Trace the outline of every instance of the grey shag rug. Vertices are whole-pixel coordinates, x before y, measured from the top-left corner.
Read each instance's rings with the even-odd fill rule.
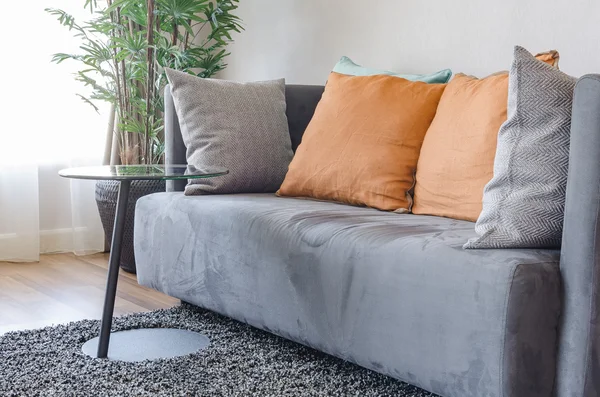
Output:
[[[10,332],[0,337],[0,396],[237,396],[362,396],[435,397],[435,395],[401,382],[216,314],[187,305],[169,309],[114,318],[113,331],[145,327],[173,327],[202,332],[210,338],[211,343],[207,349],[191,355],[176,358],[132,363],[92,359],[81,352],[82,344],[99,333],[99,321],[87,320],[30,331]]]

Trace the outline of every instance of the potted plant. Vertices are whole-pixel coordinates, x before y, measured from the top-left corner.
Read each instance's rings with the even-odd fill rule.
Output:
[[[225,59],[229,54],[225,49],[232,40],[231,33],[242,31],[241,20],[234,14],[240,0],[87,0],[84,5],[91,13],[90,20],[80,23],[64,10],[50,8],[45,10],[53,15],[81,41],[80,52],[76,54],[56,53],[51,60],[58,63],[68,60],[79,62],[83,67],[74,77],[90,90],[90,95],[78,95],[98,111],[97,102],[102,101],[112,104],[105,164],[154,164],[162,162],[164,147],[163,99],[162,94],[167,81],[163,68],[167,67],[188,72],[204,78],[210,77],[226,67]],[[163,181],[136,181],[132,186],[121,259],[121,267],[130,272],[136,272],[133,252],[133,218],[136,199],[144,195],[165,190]],[[106,236],[112,235],[118,188],[116,182],[101,181],[96,184],[96,199]]]

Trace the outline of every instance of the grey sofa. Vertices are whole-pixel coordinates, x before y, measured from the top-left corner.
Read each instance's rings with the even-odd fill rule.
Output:
[[[593,397],[600,396],[600,255],[598,234],[600,203],[600,76],[583,76],[577,86],[573,114],[570,164],[562,250],[464,250],[461,245],[474,235],[473,223],[443,218],[390,213],[332,203],[277,197],[273,194],[214,195],[187,197],[180,192],[185,182],[170,183],[169,192],[145,196],[136,203],[135,248],[139,283],[179,298],[447,397]],[[287,86],[286,91],[291,139],[295,150],[322,94],[323,86]],[[166,163],[186,163],[185,151],[171,97],[166,89]]]

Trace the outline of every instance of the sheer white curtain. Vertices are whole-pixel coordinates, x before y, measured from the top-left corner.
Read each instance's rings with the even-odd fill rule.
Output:
[[[84,0],[13,1],[3,5],[3,22],[0,26],[2,45],[0,68],[3,79],[0,109],[0,260],[21,261],[37,261],[41,253],[60,252],[73,252],[80,254],[102,251],[104,244],[103,232],[94,199],[94,181],[74,181],[61,178],[56,173],[62,168],[81,165],[101,165],[108,115],[108,106],[97,113],[75,95],[84,90],[73,78],[73,74],[80,66],[67,61],[59,65],[50,63],[52,54],[58,52],[77,53],[79,42],[68,29],[59,25],[55,18],[44,11],[46,7],[63,8],[81,20],[90,17],[90,12],[83,9]]]

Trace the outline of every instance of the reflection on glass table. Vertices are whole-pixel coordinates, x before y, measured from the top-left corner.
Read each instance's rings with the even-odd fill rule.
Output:
[[[224,175],[229,172],[226,168],[215,166],[209,166],[197,167],[190,165],[116,165],[112,166],[100,166],[80,167],[64,169],[59,172],[59,175],[67,178],[101,180],[163,180],[192,179],[209,178]]]

